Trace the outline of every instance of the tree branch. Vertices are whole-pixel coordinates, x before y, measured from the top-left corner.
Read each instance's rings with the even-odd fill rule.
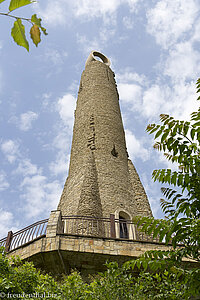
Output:
[[[14,16],[15,15],[10,15],[9,12],[7,13],[0,13],[0,15],[9,17],[13,18],[17,20],[18,19],[24,20],[32,24],[35,24],[30,20],[32,19],[22,17]]]

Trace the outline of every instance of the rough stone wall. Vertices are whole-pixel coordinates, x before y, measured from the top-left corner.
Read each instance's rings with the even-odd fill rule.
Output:
[[[141,216],[152,216],[152,212],[150,206],[146,193],[143,186],[141,182],[138,174],[131,160],[129,158],[128,160],[129,175],[130,185],[130,191],[132,194],[132,199],[134,199],[134,201],[137,207],[137,214]]]
[[[56,236],[56,234],[59,234],[64,232],[64,225],[61,218],[61,212],[57,210],[54,210],[53,212],[52,210],[48,221],[46,232],[46,237],[49,237]]]
[[[88,154],[88,158],[86,168],[85,170],[83,183],[81,188],[81,192],[78,207],[78,215],[83,216],[93,216],[97,218],[103,218],[101,202],[99,193],[98,184],[98,180],[93,151],[87,150]]]
[[[62,235],[58,235],[47,238],[42,237],[27,244],[8,253],[8,257],[19,256],[23,260],[31,259],[36,267],[42,269],[55,275],[60,275],[64,273],[70,273],[72,269],[76,269],[80,271],[82,276],[86,272],[91,275],[93,272],[96,273],[105,270],[105,261],[116,261],[120,264],[124,263],[125,261],[133,259],[139,256],[148,250],[169,250],[173,247],[162,244],[125,240],[105,239],[90,237],[83,237]],[[194,264],[190,259],[184,260]]]
[[[93,61],[87,65],[82,74],[75,114],[75,119],[69,172],[58,208],[62,211],[62,215],[71,215],[86,214],[86,206],[90,207],[89,211],[93,216],[100,213],[104,217],[108,217],[117,211],[126,210],[130,217],[135,215],[142,214],[141,209],[145,201],[144,210],[144,215],[151,215],[151,212],[146,195],[138,176],[128,165],[128,158],[126,148],[125,137],[119,105],[119,99],[113,72],[108,66],[99,61]],[[88,151],[92,152],[93,162],[96,174],[96,186],[94,180],[88,181],[88,167],[91,171],[91,163],[88,162]],[[92,193],[97,188],[97,193],[95,197]],[[90,193],[92,199],[87,198]],[[136,176],[135,180],[132,176]]]

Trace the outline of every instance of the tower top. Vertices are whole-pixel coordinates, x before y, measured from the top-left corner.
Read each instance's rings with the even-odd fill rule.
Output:
[[[102,62],[108,66],[112,65],[111,64],[111,63],[108,57],[107,57],[103,54],[97,51],[94,51],[93,49],[89,55],[85,65],[85,68],[90,62],[98,60],[95,58],[98,57],[102,60]]]

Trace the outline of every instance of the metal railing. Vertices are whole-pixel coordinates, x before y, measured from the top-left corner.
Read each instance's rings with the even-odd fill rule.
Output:
[[[6,243],[7,237],[0,240],[0,247],[4,247],[5,249]]]
[[[71,235],[90,236],[104,238],[114,238],[130,240],[141,241],[155,242],[159,242],[159,238],[153,238],[153,235],[148,235],[138,230],[137,226],[133,222],[129,220],[125,220],[115,219],[115,216],[111,214],[109,218],[97,218],[86,216],[63,216],[62,219],[64,227],[64,234],[68,235],[71,234]]]
[[[125,220],[115,219],[115,217],[112,213],[109,218],[98,218],[87,216],[62,216],[63,229],[63,233],[67,235],[71,235],[86,236],[104,238],[110,238],[128,240],[138,241],[155,242],[159,243],[159,238],[153,238],[153,235],[148,235],[138,230],[136,225],[129,220]],[[22,246],[27,243],[46,234],[48,219],[44,219],[22,229],[14,233],[11,231],[9,231],[7,237],[0,240],[0,247],[3,246],[6,252],[8,252]]]
[[[48,219],[44,219],[26,227],[25,228],[14,233],[11,231],[9,231],[7,237],[3,239],[0,240],[0,246],[1,246],[5,247],[5,251],[8,252],[21,246],[41,236],[46,234],[46,230]]]

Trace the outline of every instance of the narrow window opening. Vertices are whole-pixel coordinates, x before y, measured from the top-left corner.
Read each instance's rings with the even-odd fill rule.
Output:
[[[120,216],[119,217],[119,224],[120,234],[120,238],[128,239],[129,237],[127,223],[127,221],[124,217]]]
[[[115,145],[114,145],[112,150],[111,153],[114,157],[118,157],[118,153],[115,148]]]

